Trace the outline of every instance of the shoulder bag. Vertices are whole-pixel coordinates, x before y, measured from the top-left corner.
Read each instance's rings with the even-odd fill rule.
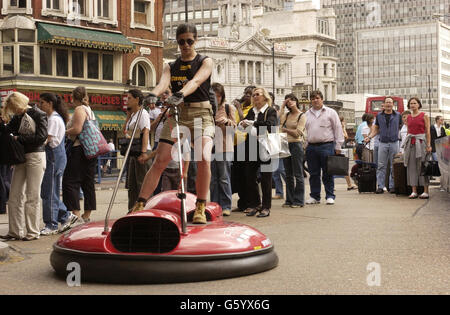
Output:
[[[289,145],[287,138],[287,134],[278,132],[274,133],[268,133],[258,136],[258,141],[260,145],[259,150],[259,156],[261,161],[267,161],[270,159],[276,159],[285,158],[290,156]],[[266,109],[265,117],[264,120],[266,121],[267,117],[267,113],[269,109]]]
[[[86,110],[87,117],[83,125],[82,131],[79,135],[78,138],[83,149],[85,155],[88,159],[92,159],[110,152],[110,148],[107,142],[99,129],[97,120],[91,120],[88,112]]]

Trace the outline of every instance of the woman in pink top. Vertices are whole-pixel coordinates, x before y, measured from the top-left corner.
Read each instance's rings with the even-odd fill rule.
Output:
[[[429,178],[424,176],[420,176],[421,166],[427,155],[432,153],[430,130],[430,120],[426,113],[420,111],[422,104],[418,98],[412,97],[408,103],[408,107],[411,111],[411,115],[408,116],[407,121],[408,131],[404,145],[404,163],[407,168],[407,184],[412,187],[412,192],[409,198],[414,199],[418,197],[417,188],[417,186],[424,186],[424,193],[418,198],[425,199],[429,199]]]

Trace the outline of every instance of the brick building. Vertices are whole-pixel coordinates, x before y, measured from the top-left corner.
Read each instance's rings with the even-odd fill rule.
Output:
[[[162,25],[163,1],[153,0],[0,0],[0,47],[0,92],[3,96],[14,89],[24,93],[34,102],[38,102],[41,92],[54,92],[60,94],[67,103],[71,103],[71,90],[77,86],[85,86],[89,93],[92,107],[96,113],[102,130],[118,131],[125,120],[123,110],[125,92],[134,86],[146,92],[153,88],[162,71]],[[118,135],[114,132],[110,134],[106,131],[107,136],[114,137]]]

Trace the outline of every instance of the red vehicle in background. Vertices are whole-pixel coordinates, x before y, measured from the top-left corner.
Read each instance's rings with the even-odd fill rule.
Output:
[[[383,96],[379,96],[377,97],[368,97],[366,100],[366,108],[365,112],[368,113],[373,114],[375,117],[382,109],[382,105],[384,101],[385,97]],[[403,98],[393,96],[395,97],[392,97],[394,101],[394,105],[393,109],[402,114],[407,103]]]

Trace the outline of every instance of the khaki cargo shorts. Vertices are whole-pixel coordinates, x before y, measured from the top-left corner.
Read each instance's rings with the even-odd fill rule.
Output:
[[[191,108],[180,106],[179,111],[180,140],[184,137],[189,137],[192,143],[197,137],[209,137],[213,139],[215,134],[215,122],[214,122],[212,110],[205,108]],[[174,115],[174,110],[170,108],[170,117],[165,122],[160,137],[160,142],[172,144],[177,141],[176,127],[176,123]],[[186,135],[187,131],[188,127],[190,134]]]

